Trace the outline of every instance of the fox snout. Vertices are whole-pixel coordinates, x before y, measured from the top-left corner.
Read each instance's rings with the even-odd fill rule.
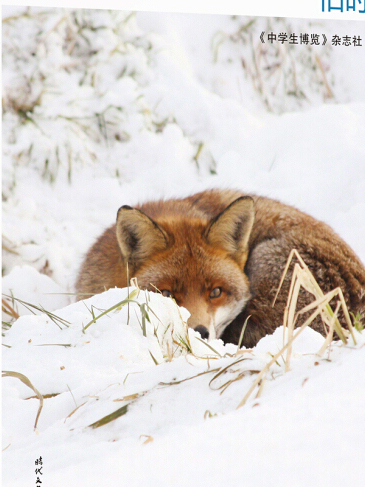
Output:
[[[192,314],[189,318],[187,323],[189,327],[200,333],[202,339],[208,339],[210,340],[216,338],[217,336],[215,328],[214,321],[208,312],[203,313],[193,308],[191,308],[188,304],[184,306]],[[206,306],[202,306],[203,310]]]
[[[188,326],[199,332],[202,338],[205,339],[213,340],[220,337],[226,327],[238,314],[242,309],[247,299],[247,295],[243,293],[238,299],[227,299],[227,297],[223,297],[223,302],[215,306],[210,302],[205,300],[203,296],[194,295],[195,299],[179,303],[189,311],[191,315],[188,320]],[[242,289],[245,289],[244,283],[242,283]]]

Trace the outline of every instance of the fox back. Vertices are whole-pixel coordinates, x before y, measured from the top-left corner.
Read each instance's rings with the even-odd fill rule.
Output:
[[[125,205],[119,209],[116,224],[107,229],[89,250],[79,272],[76,289],[80,299],[113,287],[126,287],[128,277],[137,277],[140,288],[154,291],[159,290],[163,295],[173,297],[178,305],[186,307],[191,315],[187,324],[199,331],[204,338],[219,338],[237,344],[244,321],[248,318],[243,344],[251,348],[261,338],[283,323],[283,315],[293,270],[288,272],[274,306],[273,301],[290,252],[295,248],[303,258],[324,292],[341,287],[349,310],[365,318],[365,269],[361,262],[348,246],[330,227],[291,207],[270,199],[228,190],[208,190],[186,198],[144,203],[134,208]],[[298,297],[297,307],[302,308],[314,298],[302,289]],[[318,318],[311,326],[322,333],[326,331]],[[340,314],[339,319],[345,325],[344,317]]]

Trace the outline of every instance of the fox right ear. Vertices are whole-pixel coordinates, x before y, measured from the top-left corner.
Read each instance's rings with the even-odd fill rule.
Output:
[[[163,250],[167,247],[168,239],[166,234],[156,223],[140,210],[125,205],[118,210],[116,226],[116,234],[119,246],[123,257],[134,269],[147,258],[157,251]]]
[[[252,198],[248,196],[243,196],[234,201],[222,212],[211,221],[206,233],[206,239],[209,244],[226,250],[233,259],[243,268],[248,256],[248,244],[255,217],[254,203]]]

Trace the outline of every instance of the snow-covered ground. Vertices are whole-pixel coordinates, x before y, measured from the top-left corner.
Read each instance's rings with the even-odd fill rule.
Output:
[[[231,187],[266,195],[287,202],[330,224],[365,261],[365,100],[363,86],[365,63],[365,23],[234,17],[227,16],[63,10],[3,8],[3,160],[3,292],[54,313],[56,318],[38,312],[34,315],[17,301],[7,301],[21,317],[6,331],[3,340],[3,370],[21,373],[46,398],[34,432],[39,402],[35,392],[16,377],[3,377],[3,485],[10,486],[36,485],[37,476],[47,485],[126,485],[130,486],[235,485],[331,486],[360,485],[365,481],[363,462],[365,420],[362,411],[365,398],[365,337],[356,333],[357,345],[332,344],[322,357],[317,355],[324,338],[308,328],[295,340],[290,370],[284,374],[285,353],[270,369],[259,395],[256,388],[243,406],[237,409],[258,374],[284,344],[282,328],[262,339],[253,351],[237,351],[237,347],[217,340],[206,344],[185,327],[186,313],[162,295],[133,292],[133,301],[109,312],[86,327],[96,316],[126,299],[129,290],[112,290],[83,302],[73,303],[73,285],[83,255],[102,230],[114,222],[118,207],[155,198],[187,195],[208,187]],[[362,46],[313,46],[261,43],[260,32],[311,34],[362,37]],[[120,417],[96,428],[89,426],[119,409]],[[40,456],[43,461],[41,474],[35,472]]]

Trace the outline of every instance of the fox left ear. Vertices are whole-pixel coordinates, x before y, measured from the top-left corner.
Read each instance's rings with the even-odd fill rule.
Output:
[[[248,244],[255,216],[254,203],[252,198],[248,196],[238,198],[234,201],[222,212],[214,218],[212,220],[206,232],[206,239],[209,244],[213,246],[219,247],[227,251],[236,262],[243,268],[247,259],[248,251]]]

